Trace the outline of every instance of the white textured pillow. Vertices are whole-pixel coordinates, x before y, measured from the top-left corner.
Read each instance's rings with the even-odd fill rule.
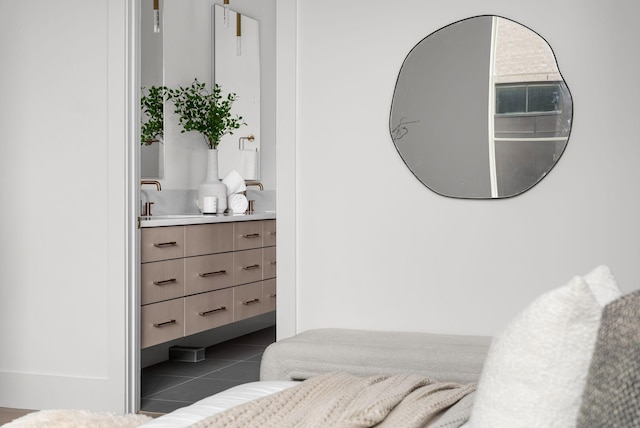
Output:
[[[613,275],[607,266],[599,266],[583,277],[589,286],[596,299],[602,308],[614,300],[615,300],[621,296],[621,292]]]
[[[575,427],[577,417],[600,322],[603,306],[621,294],[608,267],[600,266],[583,278],[575,277],[566,285],[541,295],[511,321],[501,333],[494,338],[480,378],[470,421],[472,428],[534,428]]]

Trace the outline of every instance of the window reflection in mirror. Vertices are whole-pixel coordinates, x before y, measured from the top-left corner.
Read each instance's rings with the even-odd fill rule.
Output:
[[[500,198],[514,196],[531,188],[549,173],[564,151],[570,134],[572,115],[572,98],[558,68],[554,54],[545,40],[533,31],[511,20],[493,16],[480,16],[456,22],[433,33],[413,48],[402,65],[394,93],[390,121],[391,136],[401,157],[417,178],[432,190],[446,196],[468,198]]]

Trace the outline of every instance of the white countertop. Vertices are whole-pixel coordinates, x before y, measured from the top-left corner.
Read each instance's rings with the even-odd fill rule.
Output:
[[[170,226],[213,223],[260,220],[275,219],[276,215],[275,211],[267,211],[265,212],[256,212],[249,214],[221,214],[213,215],[191,214],[158,215],[148,216],[144,216],[140,217],[140,227],[149,227]]]

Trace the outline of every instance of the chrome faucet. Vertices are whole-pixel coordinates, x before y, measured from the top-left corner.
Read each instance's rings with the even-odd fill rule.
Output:
[[[151,210],[154,203],[155,202],[145,202],[142,211],[141,216],[151,216],[152,214]],[[155,185],[157,190],[160,191],[161,189],[161,185],[159,181],[155,180],[142,180],[141,182],[141,186],[144,185]]]

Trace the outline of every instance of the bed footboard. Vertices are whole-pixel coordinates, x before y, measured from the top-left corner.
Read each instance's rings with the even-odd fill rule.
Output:
[[[448,381],[465,383],[478,381],[492,337],[399,332],[390,332],[338,329],[318,329],[307,331],[272,344],[266,349],[262,359],[260,380],[303,380],[315,374],[334,372],[346,372],[358,375],[412,373],[423,375],[438,381]]]

